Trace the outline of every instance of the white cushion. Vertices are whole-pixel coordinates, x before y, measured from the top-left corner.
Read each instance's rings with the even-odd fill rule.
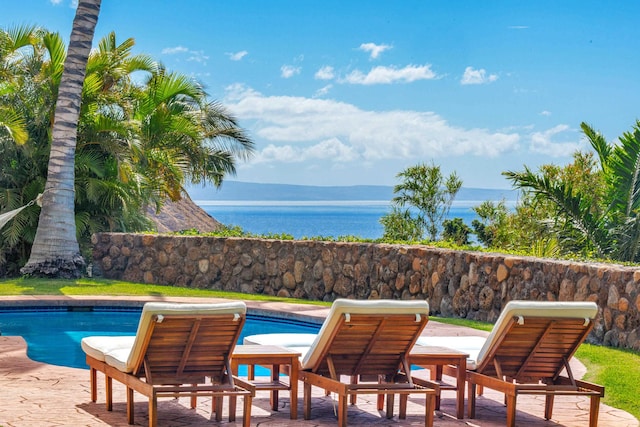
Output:
[[[128,361],[132,351],[132,347],[126,348],[115,349],[105,355],[105,362],[109,365],[123,372],[130,373],[134,368],[129,366]]]
[[[423,336],[417,339],[416,345],[429,346],[444,347],[460,351],[468,354],[467,363],[467,369],[472,370],[476,369],[477,358],[480,351],[486,341],[486,337],[476,336],[438,336],[434,337],[428,336]]]
[[[100,361],[105,361],[105,355],[110,352],[121,348],[130,349],[133,345],[136,336],[133,335],[129,336],[94,336],[86,337],[81,340],[81,348],[86,354]]]
[[[342,316],[346,314],[414,314],[417,316],[429,316],[429,306],[427,302],[423,300],[361,300],[337,299],[333,303],[329,313],[309,350],[301,359],[302,369],[312,369],[318,362],[321,356],[325,353],[325,349],[333,335],[333,332]]]
[[[269,334],[259,334],[246,336],[243,340],[243,344],[248,345],[273,345],[287,348],[292,347],[310,347],[318,334],[306,333],[271,333]]]

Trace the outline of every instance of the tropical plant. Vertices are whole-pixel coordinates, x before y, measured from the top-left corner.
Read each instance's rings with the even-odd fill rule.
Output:
[[[452,242],[459,246],[468,245],[470,241],[471,228],[465,224],[462,218],[456,217],[456,218],[444,220],[443,223],[443,231],[442,233],[444,240]]]
[[[225,175],[236,173],[236,158],[246,158],[253,151],[253,142],[239,126],[235,118],[219,103],[210,101],[201,85],[181,74],[168,72],[160,66],[147,80],[138,94],[132,113],[133,120],[140,124],[133,168],[142,179],[141,187],[147,196],[146,200],[153,201],[158,209],[166,198],[180,200],[185,182],[196,184],[205,181],[218,186]]]
[[[3,112],[3,130],[0,130],[0,211],[11,210],[24,206],[34,199],[44,188],[49,147],[47,141],[51,114],[45,105],[51,105],[54,98],[49,80],[53,68],[43,66],[49,58],[53,58],[56,44],[51,37],[46,37],[43,31],[31,26],[22,26],[0,31],[0,108]],[[26,261],[38,221],[38,206],[30,206],[22,211],[0,231],[0,274],[14,271]],[[40,143],[43,138],[45,141],[44,145]]]
[[[385,241],[418,241],[422,239],[424,233],[422,228],[418,221],[413,217],[408,209],[402,209],[397,206],[392,206],[391,212],[383,216],[380,221],[384,228],[382,239]]]
[[[471,224],[479,242],[490,248],[495,247],[506,247],[509,243],[509,229],[508,225],[509,211],[504,201],[497,202],[491,201],[486,201],[475,207],[473,209],[479,219],[474,219]]]
[[[253,150],[253,144],[231,115],[220,105],[209,100],[207,94],[197,82],[175,73],[169,73],[146,55],[132,55],[133,38],[118,43],[112,32],[101,40],[88,59],[77,131],[75,155],[75,214],[76,234],[81,252],[90,250],[90,235],[100,231],[136,231],[153,229],[146,215],[147,205],[157,210],[166,199],[179,199],[185,184],[207,182],[219,185],[225,175],[235,173],[236,160],[247,158]],[[9,109],[25,122],[28,140],[18,145],[9,132],[0,130],[0,212],[23,206],[44,190],[56,96],[66,49],[59,35],[35,28],[0,29],[0,40],[8,40],[0,55],[0,72],[8,72],[8,78],[0,81],[0,88],[12,87],[0,92],[0,108]],[[38,222],[38,206],[30,206],[15,217],[0,233],[0,275],[17,271],[27,260]]]
[[[505,176],[517,187],[527,191],[534,200],[543,204],[550,209],[545,221],[547,226],[555,235],[564,253],[575,253],[587,256],[594,255],[622,261],[640,261],[640,174],[640,122],[636,122],[631,132],[625,132],[619,139],[619,144],[609,144],[602,134],[585,123],[581,123],[582,130],[598,158],[598,163],[590,155],[582,153],[575,154],[573,164],[563,169],[549,167],[536,174],[527,168],[522,172],[504,172]]]
[[[426,234],[430,240],[435,241],[438,236],[442,222],[446,216],[457,193],[462,186],[462,182],[454,172],[445,179],[439,166],[433,165],[419,164],[404,170],[396,176],[402,180],[393,190],[396,195],[392,200],[392,207],[394,208],[389,219],[383,217],[381,221],[385,227],[385,234],[393,234],[391,229],[387,232],[385,222],[390,225],[410,230],[415,229],[421,239]],[[405,226],[402,222],[408,222],[410,226]]]

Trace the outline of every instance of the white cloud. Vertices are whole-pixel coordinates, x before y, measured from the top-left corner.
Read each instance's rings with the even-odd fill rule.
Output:
[[[335,76],[334,68],[330,66],[323,66],[315,73],[314,78],[318,80],[330,80],[334,78]]]
[[[190,55],[187,59],[187,61],[197,62],[206,65],[207,62],[206,62],[209,58],[210,57],[206,55],[205,56],[204,51],[189,51]]]
[[[339,162],[347,162],[355,160],[359,157],[353,147],[346,145],[337,138],[330,138],[312,146],[308,149],[306,151],[309,156],[322,159],[333,159]]]
[[[323,160],[330,159],[339,162],[349,162],[357,159],[358,155],[353,148],[346,145],[336,138],[331,138],[310,146],[298,147],[289,144],[278,146],[270,144],[260,151],[257,154],[252,160],[252,164],[260,164],[277,162],[284,163],[301,163],[316,160]]]
[[[580,149],[581,145],[580,143],[575,141],[559,142],[553,142],[553,139],[558,135],[570,131],[575,132],[567,125],[561,124],[542,132],[535,132],[530,135],[530,151],[536,153],[548,155],[555,157],[571,156],[576,150]]]
[[[78,0],[71,0],[69,3],[69,7],[73,9],[76,9],[78,5]],[[59,5],[63,3],[63,0],[49,0],[51,4],[55,6]]]
[[[283,65],[281,68],[281,77],[287,79],[299,74],[300,74],[301,70],[301,67],[296,67],[288,65]]]
[[[463,85],[478,84],[484,84],[493,82],[497,80],[498,76],[494,74],[487,75],[486,70],[484,69],[479,69],[477,70],[470,66],[466,67],[465,71],[460,83]]]
[[[243,59],[248,53],[246,50],[244,50],[237,52],[233,53],[229,53],[225,54],[228,55],[231,61],[239,61]]]
[[[518,25],[507,26],[508,29],[513,29],[517,30],[528,29],[529,27],[530,26]]]
[[[360,45],[359,49],[366,52],[370,52],[370,59],[377,59],[381,53],[392,48],[392,46],[384,44],[378,45],[374,43],[364,43]]]
[[[550,111],[544,110],[541,113],[540,111],[540,115],[544,116],[548,116],[547,117],[552,115],[552,113]]]
[[[406,110],[376,111],[362,110],[351,104],[332,100],[285,96],[267,96],[241,85],[235,85],[228,88],[224,103],[236,117],[244,121],[252,121],[252,133],[267,144],[252,162],[292,162],[294,158],[315,159],[359,163],[379,160],[404,159],[426,159],[463,156],[495,157],[518,148],[520,137],[518,133],[505,133],[476,128],[468,129],[453,126],[436,113]]]
[[[333,86],[334,85],[330,84],[319,89],[314,95],[314,97],[319,97],[327,95],[330,90]]]
[[[176,54],[189,52],[189,49],[183,46],[178,46],[174,47],[164,48],[161,52],[161,54],[166,54],[171,55]]]
[[[177,46],[175,47],[170,47],[162,49],[161,54],[170,55],[175,55],[186,54],[190,55],[185,59],[188,61],[201,63],[206,65],[206,61],[210,58],[202,50],[196,51],[183,46]]]
[[[437,76],[431,69],[431,65],[415,66],[411,64],[403,68],[400,68],[380,66],[372,68],[369,73],[365,74],[359,70],[355,70],[343,78],[341,82],[345,83],[366,85],[381,84],[389,84],[399,82],[409,83],[414,81],[435,79]]]

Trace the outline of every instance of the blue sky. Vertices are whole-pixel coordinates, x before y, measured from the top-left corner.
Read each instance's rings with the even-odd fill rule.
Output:
[[[137,53],[148,53],[171,69],[193,76],[204,84],[212,98],[220,101],[234,114],[256,142],[256,156],[238,166],[237,181],[318,185],[393,185],[402,169],[422,162],[440,165],[445,174],[456,171],[466,187],[511,188],[500,172],[549,163],[566,164],[576,149],[588,149],[578,126],[585,120],[612,141],[640,120],[640,24],[640,2],[628,0],[612,2],[583,0],[493,1],[462,0],[456,1],[233,0],[103,0],[95,40],[114,30],[119,40],[134,37]],[[58,32],[68,40],[75,11],[71,0],[2,0],[1,27],[33,23]]]

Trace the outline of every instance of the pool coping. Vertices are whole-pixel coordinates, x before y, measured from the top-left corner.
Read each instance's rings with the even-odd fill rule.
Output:
[[[231,299],[222,298],[194,297],[116,296],[86,296],[82,295],[74,296],[63,295],[59,296],[55,295],[37,296],[27,295],[29,296],[0,296],[0,308],[9,307],[110,307],[142,308],[145,303],[150,302],[215,303],[220,302],[227,302]],[[274,317],[290,320],[300,320],[308,323],[321,324],[329,311],[329,307],[319,306],[311,304],[296,304],[274,301],[250,301],[244,301],[250,314]]]

